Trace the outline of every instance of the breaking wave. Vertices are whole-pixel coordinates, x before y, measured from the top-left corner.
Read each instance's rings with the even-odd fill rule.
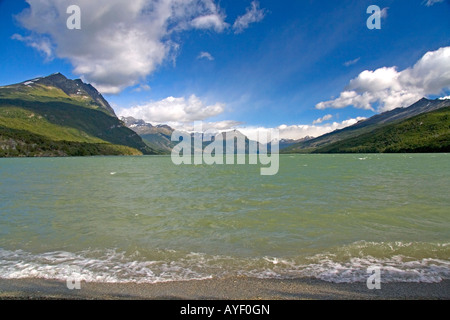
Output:
[[[132,254],[115,250],[87,250],[75,253],[60,251],[35,254],[21,250],[10,251],[0,248],[0,278],[10,279],[39,278],[60,280],[75,279],[88,282],[119,283],[152,283],[174,281],[184,281],[235,276],[245,276],[261,278],[291,279],[309,277],[337,283],[365,282],[368,277],[367,268],[375,266],[381,267],[382,282],[413,282],[436,283],[450,278],[449,244],[411,243],[374,243],[362,241],[330,251],[303,257],[269,257],[247,258],[205,254],[201,253],[182,253],[170,250],[160,250],[153,260],[136,251]]]

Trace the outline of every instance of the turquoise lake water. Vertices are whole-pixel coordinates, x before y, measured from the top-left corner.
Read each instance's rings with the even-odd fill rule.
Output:
[[[62,280],[76,272],[82,280],[101,282],[152,282],[214,278],[241,275],[264,278],[288,278],[311,277],[334,282],[361,282],[367,279],[367,267],[381,266],[383,282],[411,281],[436,282],[450,278],[450,156],[446,154],[397,154],[393,155],[281,155],[279,174],[272,176],[260,176],[260,167],[251,165],[175,166],[169,157],[117,157],[0,159],[0,277],[9,279],[35,277]]]

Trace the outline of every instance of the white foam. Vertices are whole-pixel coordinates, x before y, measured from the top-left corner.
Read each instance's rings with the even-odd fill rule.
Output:
[[[334,253],[322,253],[308,257],[286,258],[265,256],[260,258],[241,258],[192,252],[187,254],[169,250],[155,253],[159,257],[152,260],[145,259],[138,251],[131,254],[115,250],[88,250],[75,253],[60,251],[34,254],[20,250],[15,251],[0,249],[0,277],[8,279],[37,278],[65,280],[69,277],[89,282],[124,283],[130,282],[141,283],[150,283],[207,279],[214,277],[234,276],[239,275],[261,278],[287,279],[309,277],[337,283],[365,282],[368,276],[367,269],[373,266],[381,267],[382,283],[397,282],[439,282],[445,279],[450,279],[450,260],[433,257],[417,258],[396,253],[401,248],[410,250],[418,245],[413,243],[380,243],[358,242],[342,248]],[[361,252],[374,246],[379,247],[384,251],[392,250],[394,254],[382,258],[366,255],[351,257],[352,249]],[[445,254],[448,250],[448,244],[429,244],[433,251],[440,250]],[[342,258],[342,251],[351,256]]]
[[[91,282],[120,283],[134,282],[141,283],[153,283],[171,281],[196,280],[211,278],[209,275],[203,275],[185,266],[163,261],[127,261],[126,255],[122,252],[117,252],[114,250],[107,250],[103,256],[96,258],[88,257],[92,255],[98,255],[99,252],[91,252],[87,251],[77,254],[66,252],[52,252],[35,255],[19,250],[15,251],[11,251],[0,249],[0,277],[7,279],[36,278],[65,280],[69,277],[82,281]],[[82,270],[78,273],[72,270]]]

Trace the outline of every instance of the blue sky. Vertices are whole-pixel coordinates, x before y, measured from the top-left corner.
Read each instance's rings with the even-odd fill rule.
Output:
[[[299,138],[306,135],[318,135],[354,123],[360,118],[397,107],[407,106],[419,96],[434,98],[450,95],[449,61],[450,32],[450,2],[435,0],[306,1],[238,0],[141,0],[132,2],[116,0],[32,1],[0,0],[0,35],[2,46],[0,53],[0,86],[57,72],[92,83],[101,90],[119,114],[140,117],[150,122],[188,128],[191,121],[202,120],[219,129],[264,127],[282,129],[282,137]],[[81,10],[81,30],[67,30],[65,8],[71,4],[78,4]],[[369,30],[366,25],[368,6],[373,4],[382,8],[381,30]],[[435,78],[430,85],[430,76]]]

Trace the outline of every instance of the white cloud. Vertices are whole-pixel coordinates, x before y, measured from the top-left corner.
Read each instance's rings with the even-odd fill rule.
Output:
[[[349,84],[337,99],[321,102],[316,105],[316,109],[337,108],[344,108],[350,106],[363,109],[374,110],[374,106],[378,104],[378,111],[382,112],[394,109],[400,107],[406,107],[414,103],[423,97],[428,95],[439,94],[444,90],[450,88],[450,47],[444,47],[434,51],[426,53],[414,66],[398,72],[396,67],[385,67],[372,71],[367,70],[362,72],[356,78],[351,80]]]
[[[171,97],[158,101],[126,109],[121,109],[117,112],[119,116],[132,117],[143,120],[150,123],[155,123],[159,124],[164,123],[181,123],[179,124],[205,120],[221,114],[225,111],[225,105],[220,103],[207,106],[197,97],[192,94],[189,98],[181,97],[179,98]]]
[[[423,2],[427,7],[434,5],[434,4],[444,2],[444,0],[427,0]]]
[[[318,124],[320,124],[324,122],[325,121],[331,120],[334,117],[330,114],[326,115],[325,116],[314,121],[313,120],[313,125]]]
[[[52,58],[52,47],[50,41],[46,38],[39,37],[35,37],[27,36],[29,37],[24,37],[18,34],[13,34],[15,35],[12,35],[11,39],[16,40],[23,42],[28,46],[31,47],[44,54],[47,60],[51,60]]]
[[[66,12],[68,6],[74,3],[70,0],[27,0],[30,7],[19,14],[17,20],[32,33],[26,37],[14,36],[18,39],[50,56],[66,59],[74,66],[73,72],[94,85],[103,93],[117,93],[127,87],[136,85],[155,71],[157,67],[167,60],[174,62],[179,44],[175,42],[173,35],[180,31],[192,29],[211,29],[221,33],[226,27],[225,16],[213,0],[135,0],[131,1],[115,0],[77,0],[76,4],[81,8],[81,30],[67,30],[66,21],[69,16]]]
[[[136,92],[149,91],[151,90],[151,87],[147,84],[141,84],[141,85],[132,91]]]
[[[209,15],[201,16],[196,18],[192,20],[191,24],[194,28],[201,29],[213,29],[218,32],[222,32],[224,29],[228,27],[228,24],[224,22],[224,17],[221,16],[217,14],[211,14]]]
[[[251,7],[247,8],[246,13],[243,15],[238,17],[235,22],[233,26],[235,33],[241,33],[246,29],[248,28],[251,23],[261,22],[264,18],[266,13],[264,9],[260,9],[259,5],[260,6],[258,1],[254,1],[251,3]]]
[[[202,122],[202,126],[203,132],[210,130],[216,133],[229,131],[237,128],[244,123],[239,121],[229,120],[223,120],[225,121],[207,122]],[[194,132],[194,122],[169,122],[168,125],[173,128],[179,130],[190,132]]]
[[[439,100],[450,100],[450,96],[447,96],[439,98]]]
[[[179,98],[169,97],[160,101],[152,102],[147,104],[126,109],[116,109],[117,113],[119,117],[132,117],[143,120],[154,125],[165,124],[175,129],[191,132],[194,130],[194,121],[202,121],[202,126],[204,131],[209,130],[221,132],[237,129],[251,139],[256,140],[258,132],[263,133],[271,132],[275,129],[280,131],[280,139],[299,139],[309,136],[317,137],[327,133],[353,125],[366,118],[360,117],[339,122],[318,125],[324,121],[330,120],[333,116],[327,115],[314,121],[313,125],[291,125],[293,126],[282,125],[278,127],[272,128],[249,126],[245,126],[243,122],[232,120],[227,120],[211,122],[207,120],[225,112],[225,105],[220,103],[212,105],[207,105],[194,95],[192,95],[188,98],[182,97]]]
[[[355,119],[350,119],[340,122],[335,122],[324,125],[291,125],[293,126],[282,125],[274,128],[251,126],[246,126],[241,122],[229,120],[216,122],[203,122],[203,131],[210,130],[221,132],[233,130],[238,130],[252,140],[259,141],[261,137],[265,139],[264,134],[269,137],[273,130],[278,130],[280,139],[292,139],[294,140],[303,138],[308,136],[311,137],[316,137],[353,125],[362,120],[367,119],[363,117],[358,117]],[[193,122],[172,122],[167,124],[176,129],[191,132],[194,130]]]
[[[290,126],[284,125],[274,128],[254,127],[238,128],[238,130],[250,138],[250,139],[255,140],[258,132],[262,133],[269,132],[274,129],[279,130],[279,135],[280,139],[300,139],[308,136],[313,137],[317,137],[334,131],[340,129],[353,125],[362,120],[367,119],[362,117],[358,117],[355,119],[351,119],[340,122],[334,122],[330,124],[322,125],[294,125]]]
[[[213,62],[214,58],[209,52],[200,52],[199,57],[198,55],[197,59],[206,59]]]
[[[388,14],[388,10],[391,8],[388,7],[386,7],[382,9],[380,13],[380,17],[383,18],[387,18]]]
[[[344,64],[343,65],[347,67],[348,67],[355,64],[360,61],[360,57],[356,58],[356,59],[344,62]]]

